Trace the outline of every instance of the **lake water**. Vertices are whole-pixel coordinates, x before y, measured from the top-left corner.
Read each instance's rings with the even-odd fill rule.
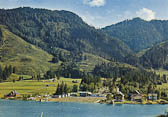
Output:
[[[46,102],[42,102],[24,101],[0,100],[0,117],[40,117],[40,116],[42,112],[44,113],[43,116],[46,117],[154,117],[159,114],[163,114],[165,109],[168,107],[168,105],[133,105],[129,104],[121,105],[114,105],[98,104],[78,103],[66,103]]]

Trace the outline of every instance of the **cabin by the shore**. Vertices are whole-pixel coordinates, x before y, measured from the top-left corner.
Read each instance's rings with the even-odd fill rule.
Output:
[[[135,90],[131,95],[130,97],[131,101],[142,102],[142,97],[143,97],[141,93],[138,92],[140,91]]]
[[[71,92],[70,95],[72,97],[77,97],[78,95],[78,93],[76,92]]]
[[[4,95],[5,98],[10,98],[17,97],[21,97],[21,95],[15,90],[12,91],[8,94]]]
[[[149,93],[148,96],[148,100],[157,100],[158,99],[158,95],[155,93]]]
[[[66,98],[70,96],[70,94],[64,94],[60,95],[53,95],[52,98]]]
[[[80,97],[84,97],[91,96],[93,94],[91,92],[85,91],[82,91],[78,92]]]

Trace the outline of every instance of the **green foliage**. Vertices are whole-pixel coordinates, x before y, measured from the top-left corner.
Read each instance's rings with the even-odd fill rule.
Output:
[[[58,84],[57,87],[56,91],[54,95],[58,95],[67,94],[68,92],[68,88],[66,83],[65,85],[63,81],[61,84],[62,85]]]
[[[126,20],[117,24],[105,27],[103,30],[104,31],[109,35],[113,37],[119,38],[120,39],[126,44],[133,50],[136,52],[138,52],[144,49],[152,47],[155,44],[163,41],[168,39],[167,35],[168,31],[168,21],[157,20],[147,21],[144,20],[139,18],[135,18],[132,20]]]
[[[5,66],[5,68],[3,70],[1,66],[0,67],[0,75],[1,83],[3,80],[7,80],[7,79],[13,72],[13,68],[10,64],[10,66]]]
[[[141,56],[140,60],[144,67],[149,68],[154,68],[156,69],[161,68],[168,69],[168,55],[167,57],[168,53],[168,41],[166,41],[153,47],[149,50],[142,56]]]
[[[106,100],[112,100],[113,98],[112,94],[107,94],[106,98],[108,99]]]
[[[36,9],[25,7],[24,8],[20,8],[9,10],[0,10],[0,24],[6,25],[9,29],[12,32],[23,38],[25,40],[45,50],[53,55],[57,58],[58,53],[59,55],[58,49],[59,48],[67,50],[73,53],[75,52],[79,53],[80,52],[85,52],[100,56],[107,59],[114,59],[118,61],[124,61],[124,57],[128,55],[128,54],[132,54],[131,50],[129,50],[127,46],[119,40],[106,35],[103,31],[95,29],[95,28],[88,25],[84,22],[83,22],[81,18],[75,14],[71,12],[65,11],[53,11],[42,9]],[[62,62],[67,61],[67,60],[63,58],[63,59],[59,56],[59,60],[64,61]],[[81,60],[80,55],[77,60]],[[53,62],[58,62],[54,58]],[[74,56],[71,53],[72,57]]]
[[[100,77],[92,75],[93,74],[86,74],[88,75],[84,75],[81,82],[80,86],[80,90],[85,91],[89,91],[93,92],[97,90],[96,89],[98,86],[100,89],[100,85],[98,85],[102,82],[101,81]]]
[[[135,68],[120,66],[116,66],[112,63],[104,64],[106,63],[99,65],[95,66],[95,68],[92,73],[95,75],[100,76],[108,79],[103,81],[103,86],[109,87],[111,93],[112,91],[113,93],[113,88],[114,90],[115,86],[118,86],[123,93],[128,94],[128,93],[133,91],[137,89],[139,89],[145,93],[150,92],[155,92],[156,90],[156,85],[160,83],[161,82],[165,81],[165,79],[164,77],[160,77],[160,75],[158,75],[154,72],[150,72],[145,70],[146,69]]]
[[[53,71],[53,70],[46,71],[48,72],[45,74],[45,78],[48,79],[54,78],[55,75],[57,78],[61,76],[67,78],[82,78],[82,77],[84,74],[78,67],[75,63],[67,62],[65,62],[61,64],[58,68],[58,69]]]
[[[72,93],[73,92],[78,92],[78,85],[74,84],[76,85],[73,85]]]

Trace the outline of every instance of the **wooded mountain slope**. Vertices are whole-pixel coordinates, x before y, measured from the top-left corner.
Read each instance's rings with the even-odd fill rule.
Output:
[[[149,50],[142,56],[141,56],[140,60],[144,67],[149,68],[157,68],[155,69],[161,68],[168,69],[168,41],[164,41],[166,42],[162,42],[162,43],[157,45],[153,47]]]
[[[142,50],[147,48],[151,48],[152,46],[165,40],[168,40],[168,21],[164,20],[166,21],[158,20],[146,21],[142,19],[138,18],[135,18],[131,20],[126,20],[122,22],[109,26],[106,27],[102,29],[104,31],[109,35],[113,37],[119,38],[121,40],[130,47],[133,51],[138,52]]]
[[[95,29],[95,28],[88,25],[84,22],[83,22],[81,18],[75,14],[71,12],[65,11],[54,11],[43,9],[36,9],[25,7],[24,8],[20,8],[7,10],[0,10],[0,24],[6,25],[9,29],[12,32],[21,37],[28,42],[29,42],[41,48],[46,51],[55,56],[57,56],[58,53],[57,48],[59,48],[67,50],[73,52],[85,52],[100,56],[107,59],[114,59],[118,61],[125,61],[124,57],[134,53],[121,41],[117,39],[108,36],[100,30]]]

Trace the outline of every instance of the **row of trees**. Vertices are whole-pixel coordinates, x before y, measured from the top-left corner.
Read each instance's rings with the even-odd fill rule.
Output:
[[[126,95],[136,90],[139,90],[144,93],[150,93],[154,92],[157,93],[159,92],[156,87],[156,85],[160,85],[163,83],[167,83],[167,80],[166,75],[161,76],[156,74],[155,72],[151,72],[144,70],[146,69],[138,68],[133,68],[128,66],[111,63],[105,64],[107,63],[103,63],[103,64],[95,66],[94,71],[93,69],[93,74],[102,77],[106,78],[107,79],[103,81],[103,86],[105,87],[109,87],[110,92],[113,92],[113,89],[115,89],[115,87],[119,87],[120,90]],[[164,92],[161,92],[160,95],[164,96]]]
[[[0,79],[1,81],[6,80],[7,80],[7,79],[12,73],[16,73],[16,67],[12,67],[11,65],[9,66],[5,66],[5,68],[3,70],[1,66],[0,67]]]
[[[67,94],[69,91],[68,87],[66,83],[62,82],[62,83],[57,85],[57,87],[56,91],[54,95],[60,95]]]
[[[69,62],[65,62],[61,64],[57,70],[53,71],[51,70],[47,71],[45,75],[44,74],[45,79],[50,79],[56,77],[57,77],[59,80],[60,76],[67,78],[82,78],[83,77],[85,73],[81,71],[80,70],[75,63]]]

